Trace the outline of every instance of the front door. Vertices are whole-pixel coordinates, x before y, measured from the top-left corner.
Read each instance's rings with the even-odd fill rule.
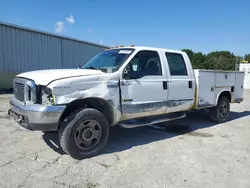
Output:
[[[163,71],[162,67],[162,63],[160,59],[159,53],[156,51],[139,51],[132,59],[126,67],[124,71],[128,72],[127,76],[122,75],[121,82],[122,110],[124,119],[131,119],[137,117],[156,115],[161,114],[166,112],[167,90],[167,80],[166,71]]]

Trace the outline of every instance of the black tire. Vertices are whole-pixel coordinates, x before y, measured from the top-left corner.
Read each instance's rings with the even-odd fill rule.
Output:
[[[62,123],[59,129],[59,138],[60,144],[64,152],[68,154],[73,158],[78,159],[82,159],[91,157],[99,153],[103,149],[107,142],[109,134],[109,129],[110,127],[107,119],[100,111],[90,108],[86,108],[88,109],[84,109],[77,113],[71,121],[67,123],[62,122]],[[93,145],[90,147],[91,143]]]
[[[222,96],[221,96],[218,101],[217,106],[213,107],[214,108],[209,109],[209,116],[211,120],[217,123],[222,123],[226,121],[230,113],[230,102],[228,97]]]
[[[57,132],[57,130],[53,131],[42,131],[44,134]]]

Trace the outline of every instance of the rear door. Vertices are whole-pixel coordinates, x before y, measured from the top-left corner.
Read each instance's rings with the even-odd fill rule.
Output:
[[[194,92],[195,84],[194,73],[190,62],[187,56],[184,56],[182,53],[165,52],[165,56],[167,64],[168,80],[168,100],[167,111],[168,113],[180,111],[185,111],[191,108],[193,104],[194,100]]]
[[[166,85],[167,77],[164,64],[162,62],[159,54],[157,51],[144,50],[137,52],[122,72],[129,70],[134,77],[126,78],[123,73],[121,78],[121,82],[122,110],[124,119],[128,119],[146,116],[156,115],[161,114],[166,112],[167,93],[167,89]]]

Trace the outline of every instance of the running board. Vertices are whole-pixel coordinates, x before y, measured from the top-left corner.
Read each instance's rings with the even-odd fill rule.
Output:
[[[161,116],[161,118],[156,119],[156,118],[151,121],[143,121],[143,118],[142,118],[139,120],[130,120],[123,122],[119,123],[118,125],[124,128],[134,128],[139,127],[146,126],[154,124],[156,124],[169,121],[185,118],[186,117],[186,113],[182,112],[183,113],[175,113],[167,115],[164,116],[166,117]]]

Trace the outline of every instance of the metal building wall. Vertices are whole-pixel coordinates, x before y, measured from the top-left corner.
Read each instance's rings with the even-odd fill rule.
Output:
[[[77,66],[86,63],[89,59],[108,47],[100,45],[78,40],[38,31],[0,22],[0,73],[19,73],[34,70],[46,69],[65,68],[77,68]]]
[[[246,89],[250,89],[250,63],[241,63],[239,69],[245,73],[244,76],[244,88]]]
[[[62,68],[68,68],[77,67],[84,64],[91,58],[97,54],[102,51],[104,51],[104,48],[101,48],[98,46],[90,44],[82,43],[78,41],[68,40],[69,39],[66,39],[62,40]]]

